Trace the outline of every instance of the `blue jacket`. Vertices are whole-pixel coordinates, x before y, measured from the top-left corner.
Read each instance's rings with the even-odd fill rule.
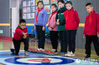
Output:
[[[47,12],[45,9],[42,9],[39,13],[37,20],[37,23],[36,21],[36,17],[38,10],[36,11],[35,16],[35,20],[34,18],[35,24],[33,25],[37,25],[44,26],[45,27],[48,21]]]

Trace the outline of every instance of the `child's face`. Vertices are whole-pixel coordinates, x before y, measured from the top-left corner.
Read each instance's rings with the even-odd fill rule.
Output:
[[[43,4],[41,3],[39,3],[38,6],[38,8],[41,8],[39,9],[43,8]]]
[[[51,6],[52,13],[53,12],[57,11],[56,10],[55,6]]]
[[[26,27],[26,23],[20,23],[19,25],[21,29],[25,29]]]
[[[60,8],[64,7],[64,3],[60,2],[59,1],[58,5]]]
[[[91,5],[87,5],[89,6],[86,6],[86,9],[88,13],[91,13],[93,11],[93,7]]]
[[[67,10],[71,10],[72,9],[72,5],[68,3],[67,5],[66,3],[66,6]]]

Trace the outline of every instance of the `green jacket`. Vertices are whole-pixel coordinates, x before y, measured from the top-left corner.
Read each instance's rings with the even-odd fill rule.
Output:
[[[60,8],[56,16],[56,22],[58,18],[59,19],[59,23],[60,23],[58,26],[58,31],[65,31],[66,30],[65,27],[65,20],[63,12],[66,11],[66,7],[65,6],[62,8]]]

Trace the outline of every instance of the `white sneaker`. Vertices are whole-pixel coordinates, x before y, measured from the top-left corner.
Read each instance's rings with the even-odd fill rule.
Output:
[[[67,52],[65,55],[66,56],[68,56]]]
[[[55,50],[57,49],[52,49],[53,52],[57,51]]]
[[[53,51],[56,55],[57,54],[59,53],[55,50],[57,49],[52,49],[52,53]]]
[[[76,55],[72,52],[71,51],[71,56],[75,56]]]
[[[40,52],[44,52],[45,50],[41,48],[37,50]]]
[[[74,56],[76,55],[72,52],[68,52],[68,53],[64,55],[66,56]]]
[[[66,56],[70,56],[71,52],[68,51],[65,55]]]

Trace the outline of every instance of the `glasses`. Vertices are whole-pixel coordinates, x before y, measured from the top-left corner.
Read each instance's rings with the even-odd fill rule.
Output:
[[[27,26],[25,25],[20,25],[23,26]]]

